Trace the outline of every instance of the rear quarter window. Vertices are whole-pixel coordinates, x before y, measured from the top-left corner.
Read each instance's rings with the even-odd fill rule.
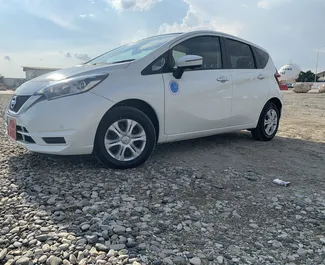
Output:
[[[256,47],[252,47],[254,51],[257,63],[257,68],[261,69],[265,68],[269,60],[269,54],[262,50]]]

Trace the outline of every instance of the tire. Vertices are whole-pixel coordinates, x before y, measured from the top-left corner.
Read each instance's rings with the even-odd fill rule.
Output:
[[[98,127],[95,140],[94,153],[98,160],[104,165],[110,168],[119,169],[124,169],[133,168],[141,165],[151,156],[156,144],[156,132],[152,122],[144,113],[137,109],[125,106],[115,107],[107,112],[101,121]]]
[[[268,141],[272,140],[275,136],[278,130],[280,118],[280,113],[278,108],[274,103],[270,102],[268,102],[264,107],[259,118],[258,124],[256,128],[251,130],[251,133],[254,139],[260,141]],[[267,120],[273,124],[270,127],[266,124]],[[271,118],[274,117],[276,118]]]

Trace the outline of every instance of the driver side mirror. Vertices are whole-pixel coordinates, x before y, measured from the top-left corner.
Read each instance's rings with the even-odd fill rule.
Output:
[[[186,69],[194,69],[202,66],[203,62],[203,58],[201,56],[193,55],[185,55],[177,60],[176,63],[176,68],[173,74],[173,75],[176,79],[180,79]]]

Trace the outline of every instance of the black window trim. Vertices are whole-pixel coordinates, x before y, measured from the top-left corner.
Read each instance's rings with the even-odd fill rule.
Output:
[[[223,44],[224,42],[224,47],[226,52],[226,56],[227,64],[226,64],[228,68],[224,68],[226,69],[231,70],[249,70],[258,69],[257,59],[255,53],[254,54],[254,49],[252,49],[252,45],[249,44],[239,40],[235,39],[232,38],[227,36],[228,37],[224,37]],[[230,56],[226,43],[226,39],[230,39],[229,40],[238,42],[242,44],[248,45],[252,54],[254,62],[254,68],[252,69],[242,69],[232,68],[231,63]]]
[[[221,60],[222,66],[221,68],[211,69],[196,69],[186,70],[186,72],[191,71],[197,71],[218,70],[224,70],[228,68],[224,67],[227,65],[227,57],[225,51],[226,53],[224,42],[224,37],[221,35],[207,34],[203,34],[205,35],[198,35],[184,39],[182,39],[170,45],[169,49],[151,62],[141,71],[141,75],[152,75],[168,73],[173,73],[173,69],[168,69],[169,61],[170,60],[171,60],[172,53],[172,49],[182,42],[197,38],[204,37],[214,37],[219,39],[219,44],[221,52]],[[147,73],[148,69],[149,68],[150,68],[155,61],[162,57],[167,55],[167,59],[166,61],[167,67],[165,67],[162,71],[154,72],[150,71],[152,72]]]

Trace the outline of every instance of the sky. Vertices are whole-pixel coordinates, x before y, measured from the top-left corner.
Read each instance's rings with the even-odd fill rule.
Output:
[[[232,34],[252,42],[268,50],[278,69],[285,64],[290,62],[298,64],[302,69],[315,71],[316,65],[317,52],[320,47],[325,46],[325,0],[185,0],[0,0],[0,74],[9,77],[25,77],[21,66],[54,67],[67,67],[79,64],[123,44],[135,41],[145,37],[164,33],[179,32],[202,29],[215,30]],[[325,70],[325,47],[319,54],[319,70]]]

